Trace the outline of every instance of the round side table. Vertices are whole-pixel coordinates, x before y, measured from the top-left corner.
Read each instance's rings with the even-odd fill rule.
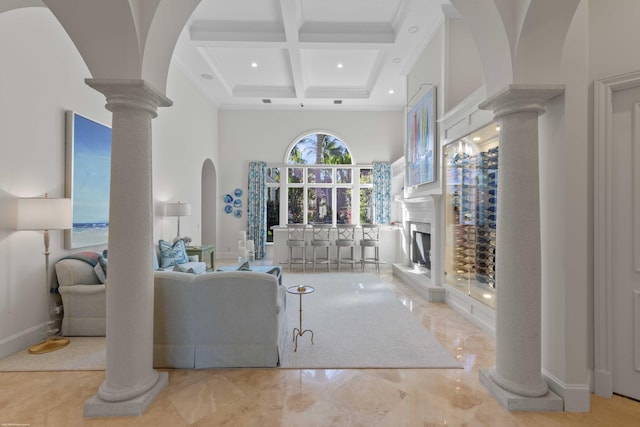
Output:
[[[295,294],[299,295],[299,327],[293,329],[293,340],[295,343],[294,352],[298,351],[297,350],[297,339],[307,332],[311,332],[311,342],[313,345],[313,331],[309,329],[303,331],[302,324],[302,296],[306,294],[311,294],[316,290],[313,286],[304,286],[291,286],[287,288],[287,292],[291,294]]]

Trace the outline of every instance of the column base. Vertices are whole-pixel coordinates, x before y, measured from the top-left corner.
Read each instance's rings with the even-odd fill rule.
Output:
[[[550,390],[545,395],[538,397],[529,397],[517,395],[502,388],[492,380],[488,370],[481,370],[479,377],[481,382],[494,396],[497,400],[501,402],[504,407],[510,411],[538,411],[542,412],[559,411],[564,411],[564,403],[562,398]]]
[[[154,386],[149,390],[141,395],[129,400],[114,402],[105,401],[96,395],[85,401],[84,410],[84,418],[104,417],[125,416],[138,416],[143,414],[146,409],[160,392],[168,383],[168,372],[158,372],[158,380]]]

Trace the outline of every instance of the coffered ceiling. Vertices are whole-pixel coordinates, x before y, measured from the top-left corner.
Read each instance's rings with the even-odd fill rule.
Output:
[[[369,110],[400,110],[407,102],[406,77],[442,18],[442,6],[448,0],[202,0],[183,31],[174,52],[174,61],[213,103],[224,109],[239,108]]]

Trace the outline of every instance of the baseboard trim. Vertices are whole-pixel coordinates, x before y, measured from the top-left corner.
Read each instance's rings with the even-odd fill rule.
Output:
[[[445,302],[454,310],[475,324],[492,337],[495,338],[495,310],[469,296],[452,286],[445,283],[444,287],[446,291],[446,297]]]
[[[43,340],[42,332],[46,326],[46,323],[42,323],[38,325],[10,336],[0,341],[0,358],[3,358],[29,347],[35,343]]]
[[[591,371],[589,371],[587,381],[583,384],[567,384],[561,381],[557,378],[544,370],[543,369],[542,374],[550,389],[563,398],[564,402],[564,412],[590,412],[591,390],[590,384],[591,382]]]

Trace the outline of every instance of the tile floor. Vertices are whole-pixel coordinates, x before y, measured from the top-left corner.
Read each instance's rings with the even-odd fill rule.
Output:
[[[494,340],[443,303],[428,303],[419,290],[394,278],[389,269],[384,269],[380,277],[392,283],[398,296],[451,353],[460,359],[466,369],[448,370],[400,370],[396,369],[348,370],[224,369],[196,371],[192,370],[169,370],[169,384],[141,417],[83,419],[83,402],[95,394],[104,377],[104,372],[46,372],[22,373],[0,372],[0,426],[101,426],[134,427],[269,426],[362,426],[371,427],[438,426],[640,426],[640,403],[616,396],[609,400],[592,396],[592,409],[590,413],[538,413],[508,412],[480,385],[478,371],[494,364]]]

